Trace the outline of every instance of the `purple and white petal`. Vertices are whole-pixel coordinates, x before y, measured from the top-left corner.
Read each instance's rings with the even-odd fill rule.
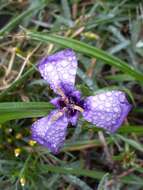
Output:
[[[74,126],[76,126],[77,122],[79,118],[79,112],[77,112],[72,116],[69,116],[71,117],[67,120]]]
[[[60,109],[59,100],[60,102],[61,97],[56,97],[50,100],[51,105],[52,103],[56,108]]]
[[[55,92],[59,94],[57,88],[60,88],[62,83],[63,84],[74,85],[75,81],[75,77],[77,68],[77,61],[75,53],[70,49],[66,49],[64,50],[49,56],[41,60],[42,61],[38,64],[38,68],[43,78],[49,83],[51,87]]]
[[[105,92],[104,93],[100,93],[94,96],[90,96],[86,98],[84,105],[84,110],[83,115],[86,120],[93,123],[94,124],[98,127],[99,127],[103,128],[112,133],[116,131],[122,124],[124,120],[128,114],[131,109],[131,106],[126,98],[125,93],[121,91],[115,90],[111,91]]]
[[[56,110],[54,111],[53,111],[47,116],[40,119],[33,123],[31,130],[32,136],[31,134],[32,139],[36,141],[40,144],[48,148],[51,152],[55,153],[55,154],[59,152],[60,149],[63,145],[65,140],[67,128],[68,122],[67,118],[63,115],[64,116],[58,116],[59,112],[60,111]],[[57,118],[56,120],[54,119]]]

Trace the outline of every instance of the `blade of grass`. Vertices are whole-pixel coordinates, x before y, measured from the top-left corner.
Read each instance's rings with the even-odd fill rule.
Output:
[[[65,181],[66,181],[78,187],[83,190],[94,190],[88,186],[86,182],[75,176],[71,175],[64,175],[63,177]]]
[[[104,174],[104,172],[99,171],[95,171],[78,168],[66,167],[55,166],[49,165],[40,165],[40,168],[39,168],[42,174],[43,173],[47,173],[48,171],[61,174],[72,174],[78,176],[85,176],[90,177],[96,179],[101,179]]]
[[[44,4],[45,6],[46,1],[41,1],[41,3],[36,3],[35,6],[30,7],[19,15],[14,17],[7,25],[0,30],[0,37],[1,37],[5,34],[9,32],[13,29],[20,23],[23,21],[21,20],[23,20],[30,15],[32,16],[35,11],[37,12],[38,11],[43,8]]]
[[[71,20],[71,14],[69,4],[70,3],[66,0],[61,0],[62,7],[63,9],[64,17],[68,19],[69,20]]]
[[[139,135],[142,135],[143,133],[143,126],[139,125],[124,125],[118,129],[117,132],[117,133],[124,134],[135,133]],[[101,128],[98,128],[91,124],[92,123],[85,122],[82,127],[84,131],[84,128],[86,130],[91,129],[95,132],[102,130]]]
[[[139,113],[143,113],[143,108],[136,108],[135,107],[134,112]]]
[[[103,177],[106,173],[102,171],[96,170],[98,169],[94,170],[90,170],[84,169],[78,167],[76,168],[70,167],[64,166],[66,167],[60,166],[44,165],[40,165],[39,168],[39,172],[43,174],[49,172],[51,172],[61,174],[69,174],[77,176],[83,176],[88,177],[99,180],[103,178]],[[143,183],[140,177],[138,181],[134,180],[133,179],[133,178],[135,176],[131,175],[128,176],[123,177],[120,179],[123,183],[128,184],[138,184],[143,185]],[[111,177],[111,174],[109,174],[109,177]]]
[[[118,134],[116,134],[116,137],[122,140],[134,148],[142,152],[143,152],[143,146],[139,143],[132,139],[127,138]]]
[[[96,83],[92,82],[94,81],[92,80],[79,68],[78,67],[77,74],[89,88],[89,89],[93,91],[97,90],[97,86]]]
[[[0,103],[0,123],[3,123],[10,120],[15,119],[27,118],[36,117],[40,117],[46,115],[53,107],[52,105],[46,102],[8,102],[6,103]]]
[[[1,123],[14,119],[30,118],[35,117],[40,117],[46,115],[53,107],[52,105],[46,102],[8,102],[4,103],[0,103],[0,123]],[[140,135],[143,134],[143,127],[141,126],[135,126],[125,125],[119,129],[118,132],[122,134],[135,133]],[[102,129],[99,128],[94,127],[96,126],[90,127],[88,126],[92,125],[87,122],[85,122],[82,127],[83,130],[87,130],[91,129],[96,132]],[[80,146],[84,148],[84,147],[83,143],[82,145],[78,145]],[[96,142],[97,147],[98,145],[98,143]],[[65,149],[67,148],[66,146]],[[92,143],[94,144],[94,142]]]
[[[96,147],[100,147],[101,146],[101,142],[100,141],[96,139],[97,140],[87,140],[77,141],[77,140],[74,142],[70,142],[65,144],[63,149],[61,150],[64,151],[81,151],[83,149]],[[109,140],[107,137],[107,141],[110,142],[112,141],[111,137]]]
[[[135,134],[142,135],[143,133],[143,126],[133,125],[124,125],[120,128],[119,128],[118,132],[122,134],[137,133]]]
[[[31,110],[32,109],[39,109],[43,108],[42,109],[52,108],[54,107],[50,104],[46,102],[3,102],[5,103],[0,103],[0,114],[2,113],[6,113],[10,111],[12,112],[15,111],[13,112],[17,111],[16,112],[29,109]]]
[[[127,63],[112,55],[110,55],[106,52],[100,49],[84,43],[77,40],[65,37],[63,37],[56,35],[52,35],[33,31],[26,31],[26,36],[34,40],[45,42],[50,42],[58,44],[64,47],[72,48],[73,49],[86,55],[93,57],[111,65],[116,67],[117,68],[133,77],[143,83],[143,74],[139,71],[133,67],[128,65]]]
[[[105,77],[106,79],[113,80],[121,82],[130,81],[134,81],[134,78],[127,74],[118,74],[114,75],[109,75]]]

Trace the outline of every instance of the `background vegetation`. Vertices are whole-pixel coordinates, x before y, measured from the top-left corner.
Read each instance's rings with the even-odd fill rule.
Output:
[[[0,0],[0,102],[0,180],[0,189],[7,190],[76,190],[80,189],[85,190],[143,190],[143,125],[143,75],[143,6],[140,1],[136,0],[113,1],[97,0],[60,0]],[[76,82],[76,87],[81,90],[84,96],[94,94],[99,90],[110,89],[115,88],[123,90],[127,93],[133,108],[124,124],[116,134],[111,135],[82,120],[81,118],[76,129],[69,126],[67,139],[61,153],[57,155],[53,155],[46,149],[36,144],[30,140],[30,126],[37,118],[48,114],[52,107],[48,102],[53,97],[53,93],[49,87],[41,78],[35,67],[39,59],[46,55],[51,54],[66,47],[73,48],[77,53],[79,65]]]

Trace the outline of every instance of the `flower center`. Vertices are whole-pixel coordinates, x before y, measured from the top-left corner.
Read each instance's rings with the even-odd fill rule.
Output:
[[[81,104],[80,103],[80,99],[79,99],[75,96],[71,96],[71,95],[68,97],[61,97],[61,98],[58,103],[59,103],[59,105],[61,109],[65,109],[66,107],[66,112],[68,117],[72,117],[73,116],[78,112],[83,112],[83,109]]]

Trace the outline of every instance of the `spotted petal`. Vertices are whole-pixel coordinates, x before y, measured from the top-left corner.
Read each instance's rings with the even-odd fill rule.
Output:
[[[131,106],[128,102],[126,98],[124,93],[120,91],[114,90],[113,91],[103,92],[105,93],[100,93],[95,96],[90,96],[85,100],[84,109],[83,115],[86,120],[93,123],[94,124],[98,127],[104,128],[105,129],[110,132],[114,132],[116,131],[118,127],[120,127],[127,115],[131,108]]]
[[[41,60],[42,61],[38,64],[38,68],[42,76],[50,85],[53,90],[57,93],[58,93],[57,87],[58,88],[60,88],[61,84],[63,84],[74,85],[75,81],[75,77],[77,68],[77,61],[75,53],[70,49],[66,49],[64,50],[49,56]]]
[[[48,148],[51,152],[56,153],[58,153],[60,149],[63,145],[65,140],[66,133],[68,122],[66,117],[64,116],[60,116],[59,118],[59,112],[57,109],[56,111],[52,111],[48,116],[44,117],[43,118],[38,120],[34,123],[33,124],[31,128],[32,135],[32,139],[36,141],[40,144]],[[54,119],[57,118],[56,120]]]

